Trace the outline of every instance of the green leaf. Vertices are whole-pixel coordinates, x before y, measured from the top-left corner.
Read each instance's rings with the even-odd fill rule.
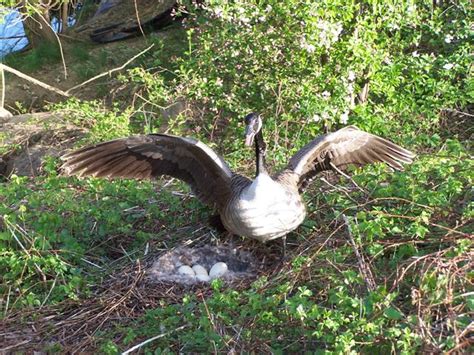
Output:
[[[404,316],[398,310],[392,307],[389,307],[384,311],[384,315],[388,318],[394,320],[398,320],[402,318]]]

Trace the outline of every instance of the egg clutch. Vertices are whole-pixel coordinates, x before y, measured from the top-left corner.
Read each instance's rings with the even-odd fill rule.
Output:
[[[219,278],[225,275],[228,271],[228,267],[226,263],[222,262],[217,262],[212,266],[208,272],[204,266],[196,264],[191,267],[188,265],[183,265],[178,268],[178,273],[184,276],[184,275],[202,282],[209,282],[214,279]]]

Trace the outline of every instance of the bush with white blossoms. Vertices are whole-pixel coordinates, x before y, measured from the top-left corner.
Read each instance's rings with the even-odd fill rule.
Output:
[[[461,73],[469,65],[468,16],[469,1],[459,1],[456,6],[436,7],[429,1],[405,1],[390,3],[380,0],[363,1],[333,0],[309,1],[285,0],[245,1],[213,0],[190,5],[192,15],[189,22],[189,52],[181,60],[179,73],[183,81],[179,95],[196,100],[201,107],[207,107],[222,116],[231,119],[227,129],[233,135],[242,115],[250,111],[261,112],[273,131],[267,133],[277,143],[292,146],[278,138],[282,130],[296,131],[303,142],[321,131],[324,126],[331,130],[347,124],[355,124],[372,132],[385,134],[398,131],[400,120],[408,124],[424,126],[418,117],[426,116],[432,123],[440,107],[460,106],[469,101],[466,88],[468,79],[456,77],[457,67]],[[306,128],[300,133],[303,124]]]

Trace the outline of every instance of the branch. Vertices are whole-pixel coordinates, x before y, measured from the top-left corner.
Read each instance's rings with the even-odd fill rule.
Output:
[[[75,90],[93,81],[105,76],[110,75],[114,72],[124,69],[128,65],[137,58],[145,53],[155,46],[153,44],[148,47],[130,59],[119,67],[110,70],[87,80],[82,83],[75,86],[71,88],[66,91],[62,91],[62,90],[47,84],[36,79],[4,64],[0,63],[0,71],[5,70],[18,76],[39,86],[54,92],[60,95],[67,97],[72,96],[71,91]]]
[[[168,335],[172,333],[183,329],[187,327],[188,327],[188,325],[184,325],[165,333],[160,334],[154,337],[148,339],[142,342],[123,352],[122,351],[122,355],[126,355],[134,351],[151,342],[155,340],[163,337]]]
[[[369,291],[374,291],[376,288],[376,284],[374,279],[373,274],[369,266],[366,262],[363,256],[358,249],[352,234],[349,222],[347,217],[343,213],[342,218],[346,227],[349,240],[358,260],[359,265],[359,269],[361,273],[364,277],[367,287]]]
[[[100,74],[89,79],[84,82],[69,89],[66,92],[67,95],[70,95],[70,92],[79,88],[91,82],[100,78],[108,75],[110,76],[113,72],[118,71],[123,69],[129,64],[137,58],[148,51],[153,47],[154,47],[154,43],[130,59],[121,66]]]
[[[13,74],[17,75],[17,76],[33,83],[39,86],[54,92],[58,94],[66,97],[70,97],[71,95],[70,94],[52,86],[40,81],[17,70],[5,65],[5,64],[0,63],[0,70],[4,69],[5,70]]]

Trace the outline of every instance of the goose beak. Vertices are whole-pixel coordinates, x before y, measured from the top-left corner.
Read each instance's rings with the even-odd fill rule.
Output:
[[[247,127],[246,125],[245,136],[245,145],[248,146],[252,146],[256,133],[252,126],[248,125]]]

